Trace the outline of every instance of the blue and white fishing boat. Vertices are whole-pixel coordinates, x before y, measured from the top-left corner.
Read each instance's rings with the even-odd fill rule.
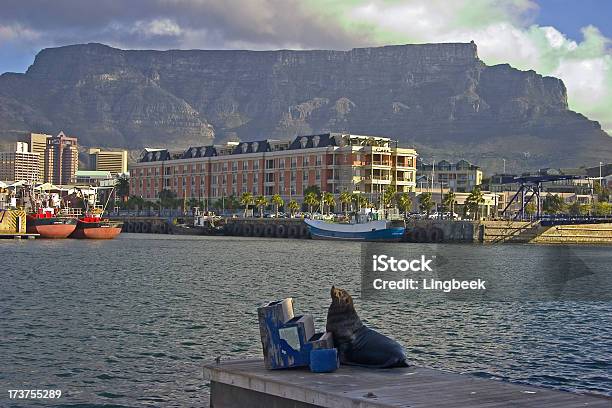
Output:
[[[405,231],[405,226],[402,222],[387,220],[370,220],[369,214],[359,214],[354,222],[348,223],[342,223],[320,220],[305,219],[304,221],[308,226],[312,239],[319,239],[348,240],[353,241],[379,241],[388,242],[399,241],[403,238]]]

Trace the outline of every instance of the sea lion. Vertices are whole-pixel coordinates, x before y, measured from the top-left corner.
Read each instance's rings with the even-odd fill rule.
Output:
[[[349,293],[345,290],[332,286],[331,291],[332,302],[329,308],[327,318],[326,331],[331,332],[342,364],[354,365],[375,368],[407,367],[406,357],[403,348],[399,343],[384,335],[366,327],[361,321],[354,307],[353,300]]]

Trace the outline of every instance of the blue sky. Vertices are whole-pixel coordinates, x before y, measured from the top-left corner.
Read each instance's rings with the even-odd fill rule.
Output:
[[[598,27],[602,34],[609,38],[612,38],[612,1],[608,0],[537,0],[540,7],[535,22],[540,25],[549,25],[554,27],[576,41],[582,39],[581,28],[590,25]]]
[[[0,14],[0,72],[24,72],[33,61],[35,54],[42,48],[78,43],[99,42],[125,49],[313,49],[335,49],[392,44],[434,42],[477,42],[479,57],[488,64],[508,63],[520,69],[533,69],[542,74],[560,77],[567,86],[569,107],[599,121],[607,131],[612,129],[612,0],[289,0],[57,0],[42,2],[38,0],[2,0],[2,10]]]

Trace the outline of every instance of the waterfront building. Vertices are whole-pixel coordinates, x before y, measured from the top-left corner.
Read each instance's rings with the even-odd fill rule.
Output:
[[[399,191],[414,192],[416,176],[416,150],[409,148],[402,148],[394,141],[386,137],[365,136],[342,133],[326,133],[317,135],[299,136],[292,140],[266,140],[246,142],[229,142],[224,145],[214,145],[189,148],[181,153],[173,153],[165,149],[145,149],[140,160],[130,168],[130,193],[151,200],[156,199],[162,190],[170,190],[180,198],[215,199],[231,196],[237,197],[246,192],[268,196],[279,193],[285,200],[294,199],[301,201],[307,188],[314,185],[321,190],[338,194],[345,191],[365,194],[374,201],[391,184]]]
[[[76,181],[76,172],[78,168],[78,145],[77,138],[67,136],[61,131],[57,136],[48,138],[45,151],[45,182],[49,182],[55,184],[74,184]]]
[[[442,160],[436,163],[426,164],[419,160],[417,164],[417,176],[420,180],[419,184],[433,186],[433,188],[446,187],[456,192],[471,192],[473,188],[482,184],[483,173],[480,167],[465,160],[460,160],[456,163],[452,163],[446,160]]]
[[[47,139],[53,136],[46,134],[34,133],[30,133],[29,140],[29,144],[30,152],[38,154],[39,160],[39,177],[37,181],[41,181],[41,182],[45,180],[45,154],[47,143]]]
[[[110,180],[114,180],[112,173],[109,171],[87,170],[76,170],[76,184],[82,185],[101,186],[104,181]]]
[[[7,181],[26,181],[35,182],[39,181],[40,174],[39,169],[39,154],[30,152],[28,148],[28,144],[24,142],[17,142],[15,147],[12,151],[4,152],[0,152],[0,180]]]
[[[109,171],[114,176],[127,173],[128,161],[127,151],[123,150],[115,151],[103,150],[99,148],[89,148],[89,158],[90,170],[95,171]]]

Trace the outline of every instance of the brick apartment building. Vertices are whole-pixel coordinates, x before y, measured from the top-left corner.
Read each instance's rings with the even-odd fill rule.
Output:
[[[299,136],[292,140],[267,140],[247,142],[230,142],[224,145],[215,145],[189,148],[181,154],[173,154],[166,149],[145,149],[139,162],[130,168],[130,194],[150,200],[156,199],[162,190],[170,190],[180,197],[193,198],[201,200],[240,195],[245,192],[268,196],[279,193],[285,200],[292,199],[302,201],[306,187],[317,186],[322,190],[338,194],[344,191],[365,193],[374,199],[391,184],[399,191],[415,191],[417,153],[414,149],[398,147],[396,142],[388,138],[337,133],[326,133],[317,135]]]

